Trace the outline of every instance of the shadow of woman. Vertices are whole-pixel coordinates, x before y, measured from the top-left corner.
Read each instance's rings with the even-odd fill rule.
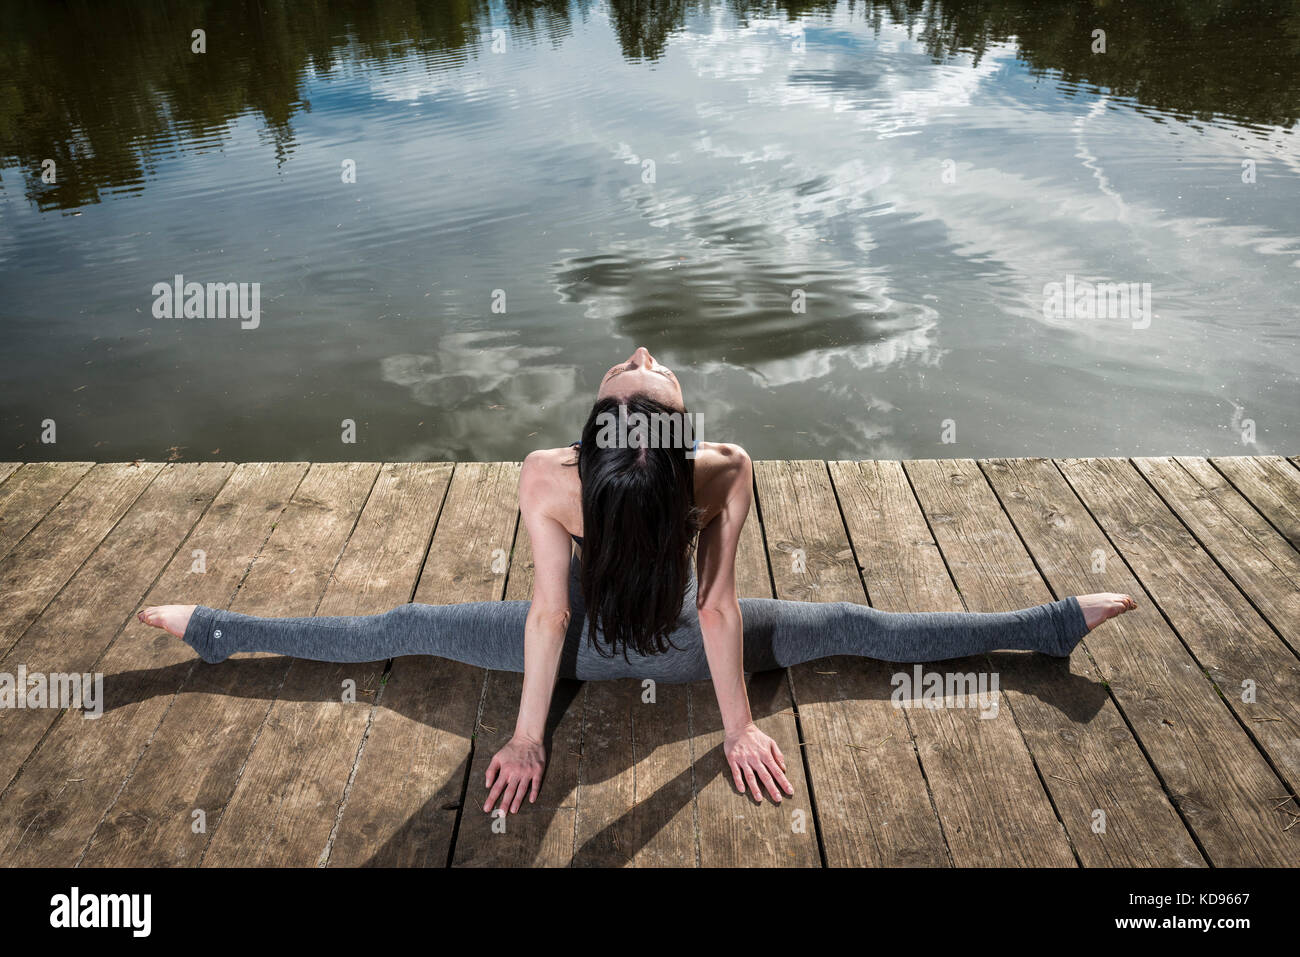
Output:
[[[338,696],[320,693],[320,684],[281,681],[286,663],[280,656],[233,657],[216,666],[192,659],[153,669],[140,669],[104,675],[104,709],[109,711],[163,695],[205,693],[266,700],[338,703]],[[609,817],[594,833],[574,845],[573,863],[628,864],[720,774],[739,799],[719,744],[698,755],[653,793],[622,808],[600,808],[595,815]],[[789,711],[792,689],[798,708],[847,699],[872,700],[893,700],[897,673],[910,673],[912,666],[844,656],[809,663],[793,671],[765,671],[748,676],[747,685],[755,721]],[[1070,671],[1069,661],[1022,651],[924,664],[925,671],[999,674],[1001,688],[1033,696],[1062,712],[1073,723],[1087,723],[1105,703],[1109,693],[1099,681]],[[455,816],[450,846],[453,854],[465,814],[482,814],[478,801],[487,795],[481,781],[470,780],[480,736],[424,803],[368,857],[362,866],[437,865],[420,850],[446,827],[448,813]],[[668,722],[661,728],[671,744],[721,730],[710,681],[660,687],[659,695],[706,695],[695,707],[695,723]],[[570,680],[558,681],[548,717],[545,743],[554,767],[556,729],[563,723],[584,720],[585,684]],[[576,808],[547,801],[545,780],[539,802],[521,807],[530,817],[518,855],[526,858],[551,827],[557,814],[576,814]],[[414,708],[408,695],[385,700],[375,687],[357,690],[357,707],[391,708],[395,702],[404,716],[429,723],[430,710]],[[609,781],[618,773],[608,762],[586,761],[579,755],[575,784],[590,786]],[[641,708],[642,684],[634,678],[615,681],[614,700],[627,709]],[[473,739],[484,731],[480,721],[471,726],[441,727],[435,729]],[[347,665],[359,674],[384,672],[395,660]],[[520,680],[514,673],[482,671],[483,679]],[[1054,689],[1054,698],[1043,697],[1045,686]],[[428,686],[428,695],[438,694],[437,684]],[[786,753],[788,765],[801,757]],[[827,681],[822,676],[843,676],[843,680]],[[308,665],[340,667],[326,663],[303,662]],[[354,791],[351,801],[365,799]]]

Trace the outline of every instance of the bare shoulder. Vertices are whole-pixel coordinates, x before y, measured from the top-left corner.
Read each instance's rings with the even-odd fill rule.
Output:
[[[752,472],[752,462],[746,450],[739,445],[731,443],[714,443],[701,441],[699,445],[696,462],[697,472],[703,471],[709,476],[711,481],[716,477],[733,481]]]
[[[580,485],[576,465],[576,451],[570,447],[535,450],[525,457],[520,473],[519,482],[520,507],[535,513],[551,515],[568,525],[574,502],[580,498]]]
[[[747,509],[752,485],[752,462],[744,447],[730,443],[710,443],[701,441],[699,445],[696,461],[696,504],[704,510],[704,523],[707,524],[722,511],[729,501],[740,495],[742,507]]]
[[[544,493],[552,489],[563,487],[566,483],[566,479],[576,479],[576,450],[569,447],[550,449],[539,449],[528,454],[523,461],[519,479],[521,492],[525,490],[535,493]]]

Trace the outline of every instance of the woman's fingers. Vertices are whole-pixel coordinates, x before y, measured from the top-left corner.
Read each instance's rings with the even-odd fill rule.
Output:
[[[774,740],[771,743],[771,749],[772,755],[775,759],[779,767],[783,772],[787,770],[786,762],[781,751]]]
[[[500,761],[499,756],[494,756],[491,761],[485,775],[485,788],[491,788],[494,780],[500,769]]]
[[[526,797],[530,803],[534,803],[539,795],[542,777],[539,769],[529,766],[517,766],[504,762],[491,764],[488,771],[487,781],[490,791],[483,807],[484,813],[492,813],[496,807],[513,814],[517,813]]]
[[[762,803],[762,792],[760,788],[753,768],[749,764],[745,764],[744,771],[747,780],[750,786],[750,794],[758,803]]]
[[[746,789],[739,763],[733,759],[729,762],[733,775],[734,784],[738,791],[742,794],[746,793]]]
[[[511,814],[517,813],[530,789],[531,779],[531,772],[522,772],[522,776],[518,782],[518,786],[510,809]]]
[[[506,776],[502,773],[496,780],[490,791],[483,808],[485,813],[491,813],[501,793],[504,789],[507,783]]]
[[[502,796],[500,807],[503,811],[510,810],[513,803],[519,786],[518,771],[511,770],[511,778]]]
[[[772,777],[788,796],[793,794],[793,789],[784,772],[784,768],[777,762],[776,758],[770,755],[764,755],[767,765]]]
[[[780,804],[782,796],[767,766],[762,763],[761,758],[755,757],[754,764],[756,774],[774,803]]]

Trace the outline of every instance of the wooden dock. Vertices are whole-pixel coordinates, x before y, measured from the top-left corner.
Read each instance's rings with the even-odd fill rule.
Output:
[[[742,595],[869,603],[887,610],[1002,610],[1092,591],[1130,592],[1141,607],[1091,634],[1068,661],[1019,652],[927,666],[932,671],[997,673],[997,716],[972,708],[897,708],[891,700],[896,665],[843,657],[753,677],[749,690],[756,720],[786,753],[796,794],[778,807],[735,794],[721,753],[722,727],[710,683],[658,687],[650,704],[638,682],[561,683],[555,695],[548,773],[539,803],[495,825],[482,811],[486,763],[513,729],[521,677],[423,657],[343,666],[259,654],[208,666],[181,642],[134,619],[141,606],[186,601],[261,615],[345,615],[377,613],[408,601],[435,603],[529,598],[532,567],[515,495],[519,464],[375,463],[15,463],[0,465],[0,673],[103,673],[105,704],[101,718],[50,708],[0,708],[0,861],[9,866],[445,865],[750,866],[1298,866],[1300,853],[1300,458],[756,462],[756,505],[738,559]]]

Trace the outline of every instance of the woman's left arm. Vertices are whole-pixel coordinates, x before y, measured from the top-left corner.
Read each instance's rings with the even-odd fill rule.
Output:
[[[718,477],[717,489],[724,502],[720,510],[700,533],[697,555],[697,611],[707,659],[725,729],[724,750],[737,789],[761,802],[764,787],[776,804],[781,802],[781,792],[793,795],[793,788],[785,776],[785,759],[775,742],[754,724],[748,702],[743,670],[743,625],[736,591],[735,562],[740,534],[752,503],[753,473],[750,457],[739,446],[724,446],[725,463]]]

